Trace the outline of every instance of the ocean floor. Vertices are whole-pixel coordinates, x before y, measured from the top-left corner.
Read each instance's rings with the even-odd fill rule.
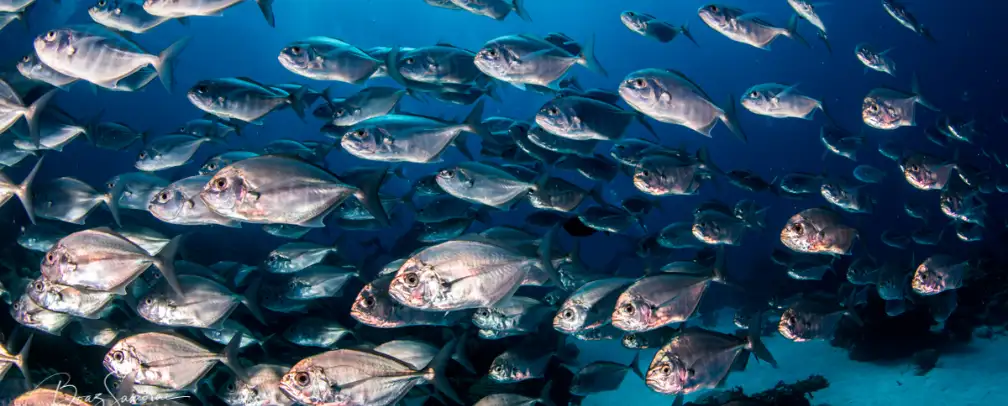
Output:
[[[791,383],[815,374],[823,375],[831,383],[828,388],[814,393],[811,405],[845,406],[955,405],[960,406],[986,405],[1008,405],[1008,337],[996,336],[992,339],[975,339],[968,345],[955,352],[942,354],[936,367],[924,376],[917,376],[910,362],[883,364],[856,362],[848,359],[847,352],[823,342],[794,343],[779,336],[765,338],[765,343],[779,364],[779,370],[751,359],[745,372],[731,374],[726,385],[729,389],[740,385],[746,393],[756,393],[773,387],[780,381]],[[623,404],[642,405],[656,405],[671,404],[675,398],[653,392],[633,374],[629,373],[618,391],[590,396],[581,403],[586,406]],[[627,363],[633,358],[633,352],[623,348],[618,342],[578,342],[581,353],[578,360],[587,363],[599,360]],[[646,370],[657,350],[647,350],[641,357],[641,370]],[[719,324],[721,331],[731,332],[730,320],[726,319]],[[695,395],[687,397],[687,401],[695,399]]]

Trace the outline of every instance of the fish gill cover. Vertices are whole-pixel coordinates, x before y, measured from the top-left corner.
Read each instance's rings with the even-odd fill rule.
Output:
[[[5,306],[0,353],[3,400],[25,405],[127,402],[135,404],[324,405],[460,404],[465,405],[649,404],[774,405],[909,403],[1005,404],[995,343],[1008,325],[1004,198],[1008,185],[1004,60],[995,50],[1005,6],[871,0],[825,3],[797,0],[705,2],[530,0],[0,0],[0,192],[3,244],[0,278]]]

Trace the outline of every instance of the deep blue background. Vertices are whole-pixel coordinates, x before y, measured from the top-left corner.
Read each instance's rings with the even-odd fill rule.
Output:
[[[731,41],[704,25],[695,12],[704,2],[655,0],[527,0],[531,23],[512,16],[503,22],[428,6],[420,0],[276,0],[276,29],[269,28],[252,2],[242,3],[218,17],[193,18],[188,28],[172,21],[134,39],[151,52],[158,52],[183,34],[195,36],[176,68],[177,87],[171,95],[157,82],[137,93],[101,92],[96,96],[81,86],[56,97],[57,104],[83,120],[104,108],[106,118],[161,135],[202,114],[185,99],[185,91],[199,79],[244,75],[265,83],[305,83],[319,90],[329,85],[340,97],[357,90],[356,85],[310,81],[287,71],[277,61],[278,52],[288,42],[314,35],[334,36],[363,48],[375,46],[422,46],[444,41],[475,50],[488,40],[506,34],[563,32],[580,41],[596,38],[596,54],[610,74],[605,78],[577,66],[571,70],[584,86],[614,89],[627,73],[647,67],[672,68],[685,72],[720,103],[759,82],[799,83],[801,92],[822,99],[842,126],[851,131],[865,130],[870,142],[859,154],[860,161],[889,171],[886,183],[868,188],[880,201],[875,215],[848,216],[872,251],[884,251],[876,236],[889,227],[911,232],[920,225],[901,210],[904,199],[925,199],[933,208],[933,224],[945,224],[937,206],[937,192],[914,191],[896,171],[896,165],[874,151],[878,140],[895,137],[909,147],[951,157],[922,137],[923,126],[884,132],[866,129],[860,118],[861,99],[870,89],[881,86],[909,90],[912,72],[918,73],[924,95],[946,112],[975,117],[991,136],[985,147],[1003,150],[1005,82],[1004,16],[1008,14],[1007,2],[974,0],[952,2],[916,0],[909,7],[939,41],[931,44],[888,17],[878,0],[835,1],[820,9],[834,52],[830,55],[814,35],[814,29],[803,21],[801,31],[813,48],[780,37],[769,52]],[[682,127],[653,123],[666,146],[708,147],[716,164],[724,169],[750,169],[769,180],[794,171],[847,175],[856,164],[833,155],[822,161],[822,148],[818,135],[825,118],[817,114],[815,121],[766,119],[739,108],[739,117],[750,141],[743,145],[719,124],[710,140]],[[101,151],[78,140],[45,164],[38,179],[71,175],[99,187],[111,176],[132,170],[139,145],[126,152]],[[771,248],[780,246],[777,232],[789,216],[802,209],[825,204],[822,199],[782,200],[760,194],[759,202],[772,206],[766,232],[749,234],[742,248],[729,248],[731,272],[761,277]],[[279,242],[250,225],[243,230],[204,229],[188,247],[209,259],[259,260]],[[232,138],[232,148],[256,148],[274,139],[324,140],[317,130],[323,123],[311,117],[305,124],[289,110],[269,115],[262,127],[248,126],[244,138]],[[665,213],[653,213],[647,222],[652,232],[673,221],[686,219],[699,202],[714,198],[730,203],[747,196],[722,181],[704,188],[700,196],[661,198]],[[664,45],[629,31],[619,21],[620,12],[627,9],[647,12],[676,25],[688,23],[700,47],[681,38]],[[31,38],[56,24],[52,0],[40,0],[29,31],[15,23],[0,33],[2,57],[12,65],[31,48]],[[504,87],[502,104],[488,99],[486,114],[529,120],[548,97]],[[852,51],[862,41],[881,49],[893,48],[897,77],[864,70]],[[728,4],[764,15],[765,19],[783,26],[792,13],[785,0],[735,0]],[[583,250],[587,262],[601,266],[615,254],[613,242],[625,239],[592,237]],[[463,117],[468,107],[405,100],[405,111]],[[162,174],[172,179],[192,175],[204,159],[223,150],[206,144],[189,166]],[[363,163],[339,151],[328,156],[328,162],[337,172]],[[954,251],[961,246],[949,232],[940,247],[919,247],[918,258],[933,250]],[[629,180],[621,174],[611,186],[623,197],[635,192]],[[338,231],[315,231],[308,237],[321,242],[333,242]],[[85,3],[70,18],[69,23],[90,23]],[[495,220],[519,224],[519,214],[496,214]],[[406,226],[380,234],[388,246]],[[937,116],[920,108],[919,123],[927,126]],[[964,147],[960,156],[967,160],[979,157],[978,148]],[[29,165],[7,170],[14,180],[22,179]],[[414,177],[435,166],[406,168]],[[406,185],[399,181],[388,190],[402,194]],[[20,215],[21,209],[12,203],[3,210]],[[640,136],[644,130],[634,123],[630,134]],[[107,219],[102,212],[93,219],[96,224]],[[460,156],[451,151],[445,158],[455,160]],[[372,83],[390,85],[386,78]]]

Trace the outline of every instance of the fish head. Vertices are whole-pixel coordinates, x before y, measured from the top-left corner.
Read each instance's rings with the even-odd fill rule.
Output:
[[[173,187],[168,187],[155,194],[152,199],[148,202],[148,210],[151,214],[160,219],[173,219],[178,217],[185,206],[193,206],[193,202],[186,197],[181,191]]]
[[[538,112],[535,117],[535,122],[543,129],[552,134],[563,134],[580,130],[582,126],[582,121],[566,98],[559,98],[546,103]]]
[[[437,185],[441,187],[444,190],[462,190],[470,188],[474,185],[474,180],[463,168],[457,167],[446,168],[439,171],[436,176]]]
[[[160,169],[160,163],[164,156],[158,151],[153,148],[148,147],[140,151],[137,156],[137,160],[135,163],[136,168],[143,171],[152,171]]]
[[[621,13],[620,18],[622,23],[629,29],[635,32],[642,34],[646,32],[648,24],[654,18],[646,14],[628,10]]]
[[[358,106],[345,102],[332,102],[331,123],[336,126],[350,126],[359,123],[364,118],[362,109]]]
[[[392,326],[387,317],[392,310],[390,306],[394,306],[387,296],[383,297],[373,290],[370,284],[363,288],[354,301],[351,307],[350,316],[356,320],[366,325],[374,327],[379,327]]]
[[[61,291],[64,288],[47,280],[43,275],[28,284],[26,291],[28,295],[35,303],[44,308],[49,308],[59,303],[62,299]]]
[[[116,16],[120,15],[122,11],[118,4],[118,1],[114,0],[99,0],[95,3],[96,4],[87,9],[89,14],[95,21],[107,21]]]
[[[638,71],[630,74],[621,82],[618,89],[618,93],[625,102],[635,109],[641,111],[647,110],[661,102],[662,91],[658,79],[647,71]]]
[[[69,28],[61,28],[47,31],[36,37],[33,44],[36,53],[41,61],[47,61],[52,62],[69,60],[78,50],[76,47],[77,32]]]
[[[202,166],[199,171],[199,175],[203,176],[207,176],[211,175],[215,173],[221,168],[225,166],[230,163],[226,159],[219,156],[208,159]]]
[[[341,139],[341,147],[351,154],[358,156],[364,156],[373,155],[392,146],[392,138],[386,133],[379,128],[371,126],[359,126],[345,133]]]
[[[788,308],[782,315],[778,326],[778,330],[782,336],[790,340],[797,342],[807,341],[806,337],[809,335],[812,328],[811,323],[807,318],[801,317],[801,314],[792,308]]]
[[[915,271],[912,279],[911,286],[914,291],[919,294],[925,296],[935,295],[943,292],[949,289],[950,285],[948,276],[948,273],[942,272],[940,268],[931,266],[930,261],[925,261],[918,266]]]
[[[324,369],[320,366],[312,365],[310,360],[304,360],[289,371],[281,378],[279,386],[281,390],[290,398],[300,403],[307,404],[314,404],[329,403],[336,394],[334,392],[335,383],[328,382]]]
[[[122,340],[113,345],[103,358],[103,365],[110,373],[120,378],[128,376],[132,373],[138,373],[142,372],[143,366],[138,353],[137,348],[133,345],[131,340]]]
[[[870,94],[863,99],[862,114],[863,122],[873,128],[884,130],[890,130],[899,127],[899,122],[901,118],[897,112],[889,107],[884,101]]]
[[[868,66],[872,66],[877,65],[878,60],[878,56],[867,44],[858,44],[855,48],[855,54],[860,61],[864,64]]]
[[[179,8],[186,7],[181,0],[144,0],[142,4],[144,11],[155,16],[172,16]]]
[[[667,354],[666,351],[660,351],[650,366],[645,375],[645,382],[649,388],[659,393],[668,394],[681,394],[686,389],[688,381],[692,374],[689,367],[677,354]]]
[[[729,25],[734,18],[727,7],[716,4],[708,4],[698,8],[698,14],[702,21],[712,27],[725,27]]]
[[[697,215],[692,227],[692,232],[695,238],[708,244],[715,244],[723,240],[728,236],[728,232],[720,226],[719,222],[709,216]]]
[[[449,288],[448,284],[442,281],[433,265],[423,263],[416,258],[409,258],[401,267],[389,285],[389,294],[396,301],[411,308],[424,309],[436,307],[438,301],[446,295]]]
[[[958,217],[962,210],[963,198],[958,194],[947,191],[943,191],[940,196],[940,207],[943,213],[950,217],[954,218]]]
[[[512,67],[521,63],[520,59],[517,53],[513,52],[505,43],[497,41],[490,41],[481,48],[476,54],[474,58],[474,64],[480,71],[492,77],[497,78],[506,77],[508,73],[512,71]]]
[[[621,330],[630,332],[643,331],[648,330],[650,326],[657,323],[655,309],[645,300],[641,297],[627,292],[623,292],[618,299],[611,317],[612,325]]]
[[[503,315],[494,309],[492,308],[479,308],[473,313],[472,320],[474,325],[482,329],[491,329],[500,328],[504,325]]]
[[[222,110],[227,99],[223,93],[219,90],[219,86],[212,81],[208,80],[202,80],[193,85],[187,93],[187,98],[193,105],[202,110],[209,112]]]
[[[812,240],[816,231],[804,216],[800,213],[791,217],[781,232],[780,236],[781,242],[791,250],[799,252],[808,252],[813,248]]]
[[[421,49],[408,52],[399,57],[397,65],[402,76],[409,80],[420,82],[430,82],[435,79],[439,78],[448,67],[443,65],[426,50]]]
[[[761,86],[754,86],[749,89],[740,97],[740,104],[749,111],[758,114],[765,114],[778,109],[778,100],[775,93],[768,90]]]
[[[150,292],[137,302],[136,312],[145,319],[153,323],[157,323],[160,321],[166,320],[173,310],[172,302],[162,294],[154,292]]]
[[[305,71],[311,68],[314,68],[320,58],[317,52],[310,44],[299,42],[295,42],[283,48],[278,55],[278,59],[282,66],[292,71],[296,72]]]
[[[11,304],[10,313],[13,318],[19,323],[27,326],[31,326],[37,323],[34,319],[32,309],[37,306],[28,295],[22,295]]]
[[[42,65],[38,58],[37,54],[34,52],[30,52],[22,57],[17,63],[16,68],[24,77],[31,77],[35,76],[34,73],[42,69]]]
[[[231,377],[226,384],[222,386],[218,394],[221,399],[227,404],[232,405],[243,405],[264,403],[265,399],[260,399],[260,388],[256,385],[249,383],[243,382],[235,377]]]
[[[913,186],[918,189],[927,190],[938,189],[944,184],[938,176],[924,160],[916,157],[910,157],[901,164],[905,179]]]
[[[77,270],[77,261],[74,257],[69,249],[61,243],[57,243],[45,255],[40,266],[42,274],[48,279],[56,282],[70,280],[74,279],[72,274]]]
[[[646,344],[645,339],[638,333],[628,333],[623,336],[621,340],[622,345],[626,348],[631,349],[643,349]]]
[[[671,191],[663,174],[659,171],[639,166],[635,171],[633,178],[633,182],[635,187],[645,193],[657,196],[668,194]]]
[[[566,333],[574,333],[580,331],[584,326],[587,320],[588,313],[586,308],[573,302],[564,303],[553,319],[553,327],[558,331]]]
[[[500,383],[509,383],[521,380],[519,368],[504,357],[498,357],[493,360],[488,375],[493,381]]]
[[[241,171],[237,168],[233,166],[228,166],[217,172],[208,182],[204,189],[200,192],[200,196],[208,206],[217,211],[224,210],[230,210],[236,207],[246,196],[251,189],[247,183]]]
[[[264,261],[264,267],[271,272],[276,273],[288,273],[292,266],[291,259],[288,257],[277,251],[272,251]]]

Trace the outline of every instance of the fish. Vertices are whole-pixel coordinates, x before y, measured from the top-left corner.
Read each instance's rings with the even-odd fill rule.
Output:
[[[473,325],[484,330],[506,331],[514,335],[535,333],[544,321],[554,314],[555,309],[533,298],[514,296],[491,307],[477,309],[473,314],[472,319]]]
[[[241,160],[258,156],[260,155],[257,153],[245,151],[231,151],[219,154],[207,159],[200,168],[198,175],[203,176],[213,175],[222,168]]]
[[[57,220],[73,224],[83,225],[89,214],[100,204],[104,203],[109,210],[116,224],[121,224],[117,201],[114,190],[110,193],[100,193],[89,185],[77,179],[68,177],[63,177],[50,180],[44,185],[36,189],[31,201],[38,202],[33,211],[33,215],[44,219]]]
[[[138,140],[145,143],[147,137],[146,133],[137,131],[122,123],[114,122],[99,122],[88,127],[86,133],[96,147],[118,151],[126,149]]]
[[[482,236],[469,235],[435,245],[421,250],[406,260],[397,272],[390,284],[389,293],[393,299],[406,306],[421,310],[453,311],[492,306],[511,297],[534,266],[542,266],[543,270],[551,269],[550,264],[543,264],[546,260]],[[560,277],[550,276],[556,281]]]
[[[560,332],[569,334],[593,329],[610,324],[612,315],[617,301],[624,289],[634,283],[634,279],[622,278],[607,278],[586,283],[570,295],[560,307],[553,321],[554,328]]]
[[[857,184],[841,179],[828,179],[823,181],[820,190],[820,194],[831,204],[845,211],[852,213],[872,213],[877,203],[876,199],[864,191],[866,184]]]
[[[848,255],[854,241],[858,236],[857,230],[841,223],[841,219],[838,214],[829,210],[818,208],[810,208],[802,211],[792,216],[782,230],[780,239],[783,244],[790,249],[797,252],[829,254],[834,255]]]
[[[315,36],[292,42],[283,48],[278,57],[279,61],[283,67],[296,74],[315,80],[329,80],[355,84],[362,84],[374,75],[384,63],[368,54],[363,50],[338,39],[320,36]]]
[[[388,225],[388,218],[378,198],[377,190],[388,172],[384,168],[358,176],[360,188],[345,183],[329,172],[295,158],[267,155],[245,159],[233,163],[216,172],[199,195],[211,210],[227,217],[244,222],[264,224],[284,224],[314,228],[324,227],[323,219],[341,203],[352,196],[361,201],[381,224]]]
[[[155,193],[148,203],[147,210],[156,218],[167,223],[185,225],[218,225],[226,227],[240,228],[240,222],[221,215],[211,210],[199,196],[204,187],[209,180],[210,176],[194,176],[181,179],[168,185],[160,191]]]
[[[205,80],[199,81],[187,91],[187,98],[194,106],[203,111],[225,120],[258,125],[263,125],[262,118],[271,112],[290,106],[299,117],[304,117],[304,112],[307,107],[305,101],[306,89],[301,89],[293,93],[282,89],[265,85],[244,77],[234,77]]]
[[[951,176],[953,170],[959,171],[958,165],[952,160],[943,159],[928,154],[920,153],[910,153],[899,160],[900,168],[906,180],[914,187],[920,190],[939,190],[944,189],[952,177]]]
[[[180,243],[180,237],[176,237],[156,255],[151,254],[126,238],[106,227],[100,227],[75,232],[61,239],[45,254],[41,266],[41,272],[47,279],[56,283],[93,290],[112,292],[118,295],[126,295],[126,286],[152,265],[156,266],[167,282],[179,296],[185,296],[176,277],[173,260]]]
[[[766,83],[750,87],[741,98],[740,104],[752,113],[775,118],[801,118],[807,120],[811,120],[817,108],[829,117],[822,102],[799,92],[796,85],[786,85],[775,83]]]
[[[360,122],[349,128],[341,140],[340,145],[350,154],[362,159],[386,162],[401,162],[426,163],[439,160],[442,153],[449,144],[455,144],[466,156],[472,156],[465,144],[465,138],[459,138],[463,131],[479,135],[485,133],[482,124],[483,102],[479,101],[462,123],[454,123],[418,116],[399,114],[387,115],[371,118]]]
[[[905,5],[895,0],[882,0],[881,2],[883,7],[888,14],[903,26],[923,37],[930,42],[937,42],[931,34],[927,27],[922,24],[906,9]]]
[[[634,109],[660,122],[684,126],[709,138],[716,123],[720,121],[738,138],[745,142],[747,138],[739,125],[735,112],[734,98],[729,97],[729,102],[722,108],[715,104],[707,93],[697,84],[683,73],[675,70],[649,68],[630,73],[622,80],[618,91],[621,98]]]
[[[0,205],[9,200],[12,196],[16,196],[21,202],[31,223],[36,224],[33,195],[33,190],[32,185],[44,158],[39,158],[31,171],[19,184],[14,184],[9,177],[0,172]]]
[[[880,52],[876,51],[872,46],[866,43],[859,43],[855,48],[855,54],[858,59],[865,67],[865,71],[872,70],[888,74],[895,77],[896,66],[892,58],[888,56],[892,48],[887,49]]]
[[[672,41],[680,34],[687,38],[696,45],[699,46],[689,30],[687,24],[677,27],[650,14],[628,10],[621,13],[620,18],[622,23],[630,30],[641,35],[658,41],[662,43],[667,43]]]
[[[33,302],[48,310],[89,319],[97,319],[103,317],[111,309],[107,308],[115,298],[114,294],[97,291],[90,291],[62,285],[49,281],[41,276],[30,283],[26,292]]]
[[[858,165],[853,172],[853,176],[861,182],[870,183],[880,183],[885,179],[886,175],[884,171],[869,165]]]
[[[111,29],[139,34],[144,33],[173,18],[150,15],[144,8],[143,4],[126,0],[98,0],[92,7],[88,8],[88,13],[93,21]],[[186,20],[179,20],[183,25],[187,25]]]
[[[843,317],[849,317],[860,323],[858,316],[851,309],[846,310],[830,311],[828,305],[815,300],[808,299],[802,300],[785,310],[780,319],[778,330],[783,337],[795,342],[804,342],[814,340],[832,340],[838,324]]]
[[[583,367],[575,373],[574,377],[569,390],[571,394],[579,396],[587,396],[591,394],[618,390],[628,372],[631,371],[643,380],[644,379],[644,373],[639,367],[640,352],[637,352],[629,364],[623,364],[607,361],[596,361]]]
[[[237,358],[237,353],[240,336],[235,336],[221,354],[212,352],[195,342],[169,333],[151,332],[136,334],[125,338],[116,343],[104,356],[103,365],[112,374],[120,378],[132,379],[134,384],[145,385],[153,385],[176,390],[184,389],[204,376],[218,362],[222,363],[243,380],[248,381],[248,376]]]
[[[60,239],[71,233],[54,223],[40,223],[31,225],[27,227],[22,227],[21,233],[16,240],[20,246],[26,249],[38,252],[47,252]]]
[[[862,118],[864,123],[870,127],[881,130],[894,130],[904,126],[916,126],[916,105],[918,104],[930,110],[938,112],[939,108],[924,99],[920,91],[917,76],[913,75],[912,89],[910,93],[903,91],[887,88],[876,88],[870,91],[864,98],[862,105]]]
[[[46,83],[58,88],[64,89],[68,88],[79,80],[77,77],[61,73],[41,62],[37,54],[33,51],[21,57],[17,64],[17,70],[24,77],[29,79]]]
[[[457,198],[473,203],[481,204],[507,210],[534,189],[535,184],[520,179],[496,166],[477,162],[464,162],[452,167],[440,170],[437,174],[436,179],[437,185],[447,193]]]
[[[289,299],[308,300],[340,296],[342,288],[352,279],[360,277],[354,268],[343,268],[324,265],[314,265],[297,272],[288,279],[288,288],[286,295]]]
[[[57,89],[50,90],[30,104],[26,105],[22,99],[10,84],[6,81],[0,79],[0,116],[0,133],[5,132],[13,126],[19,119],[24,118],[29,130],[29,139],[34,146],[41,146],[41,125],[40,120],[44,111],[49,104],[52,98],[56,95]]]
[[[389,293],[389,286],[395,274],[390,274],[378,278],[365,286],[358,294],[353,303],[350,310],[350,316],[359,322],[365,325],[378,328],[392,328],[410,326],[451,326],[469,316],[466,312],[449,312],[427,311],[410,308],[392,299]]]
[[[716,4],[708,4],[698,8],[698,14],[702,21],[710,27],[733,41],[749,45],[764,50],[770,50],[770,45],[777,37],[782,36],[793,39],[806,46],[809,45],[797,30],[798,15],[792,16],[786,27],[777,27],[751,13],[747,13],[740,9]]]
[[[724,282],[724,256],[720,252],[713,267],[704,267],[692,262],[674,262],[663,267],[660,274],[646,276],[633,283],[618,297],[611,317],[613,326],[623,331],[632,333],[652,331],[672,323],[682,323],[694,315],[700,300],[712,281]]]
[[[264,405],[285,406],[293,405],[294,401],[285,395],[279,388],[281,377],[291,368],[287,366],[271,364],[260,364],[246,368],[249,378],[248,382],[233,378],[224,385],[219,393],[219,397],[229,406],[244,406],[260,404]]]
[[[185,296],[176,296],[171,287],[166,283],[160,282],[149,292],[138,300],[136,311],[141,317],[155,324],[174,327],[217,328],[242,303],[261,323],[266,324],[259,310],[256,298],[258,283],[253,283],[244,295],[238,295],[217,281],[196,275],[183,274],[178,276],[178,283]]]
[[[352,126],[363,121],[388,114],[396,108],[407,93],[404,89],[376,86],[368,86],[354,94],[340,99],[328,99],[326,104],[322,105],[313,113],[317,116],[324,115],[320,118],[330,119],[330,124],[338,128]],[[344,131],[339,131],[338,135],[343,135]]]
[[[478,69],[489,76],[524,90],[528,84],[558,90],[557,82],[575,64],[580,64],[600,75],[607,76],[607,73],[594,55],[594,39],[576,55],[544,38],[526,34],[497,37],[487,42],[476,54],[474,62]]]
[[[184,37],[178,40],[157,55],[148,53],[135,43],[120,34],[100,26],[91,26],[77,25],[47,31],[34,39],[34,48],[41,62],[61,73],[82,79],[104,88],[117,89],[119,82],[147,66],[151,66],[156,70],[158,77],[167,90],[171,92],[174,82],[174,61],[192,38]]]
[[[714,165],[705,149],[699,149],[696,158],[684,159],[657,154],[644,158],[634,170],[633,175],[633,185],[640,191],[653,196],[686,195],[697,195],[702,184],[712,179],[713,175],[720,173],[719,169]]]
[[[137,156],[135,167],[141,171],[150,172],[159,171],[173,168],[187,164],[204,143],[214,140],[210,138],[199,138],[187,135],[167,135],[157,137],[148,142]]]
[[[330,254],[338,252],[338,247],[334,246],[326,246],[308,242],[291,242],[285,244],[270,252],[264,262],[264,268],[269,272],[281,274],[290,274],[297,273],[321,262]]]
[[[35,303],[28,294],[23,294],[11,304],[10,310],[10,314],[15,321],[21,325],[27,327],[54,335],[59,336],[67,325],[73,321],[73,317],[67,314],[48,310]]]
[[[971,263],[947,255],[937,254],[928,258],[916,267],[911,282],[911,286],[915,293],[926,296],[933,296],[951,290],[960,288],[964,285],[966,277],[970,274],[972,267]]]
[[[339,349],[326,352],[298,361],[281,379],[280,389],[290,398],[300,403],[315,404],[340,402],[350,404],[391,405],[400,399],[417,384],[431,382],[443,393],[458,403],[462,403],[444,374],[444,370],[455,349],[455,342],[451,341],[443,347],[427,366],[419,369],[396,358],[379,352],[351,349]]]
[[[524,7],[524,0],[450,0],[448,1],[460,9],[476,15],[485,16],[501,22],[512,12],[524,21],[532,21]]]
[[[817,4],[809,2],[808,0],[788,0],[788,3],[797,14],[803,19],[807,21],[818,29],[820,33],[824,36],[826,35],[826,28],[821,18],[816,11]],[[822,3],[817,6],[821,6],[829,3]]]
[[[578,141],[612,141],[622,137],[630,123],[636,118],[653,135],[657,136],[649,124],[643,118],[642,113],[624,110],[612,103],[582,96],[562,96],[552,100],[541,107],[536,115],[535,122],[548,133]]]
[[[645,382],[650,389],[659,393],[674,395],[678,397],[704,389],[714,388],[725,379],[735,366],[744,364],[751,353],[776,368],[777,363],[760,339],[760,324],[758,318],[755,323],[751,323],[747,337],[739,337],[696,328],[686,328],[660,349],[651,363],[645,375]]]
[[[335,321],[312,317],[308,317],[298,321],[283,332],[283,337],[292,343],[302,346],[322,348],[334,348],[339,341],[345,337],[355,335],[354,331],[346,328]]]
[[[218,15],[225,10],[245,1],[243,0],[144,0],[143,5],[144,10],[152,15],[165,17],[178,18],[193,16],[213,16]],[[273,0],[254,0],[270,27],[275,27],[275,18],[273,10]]]

